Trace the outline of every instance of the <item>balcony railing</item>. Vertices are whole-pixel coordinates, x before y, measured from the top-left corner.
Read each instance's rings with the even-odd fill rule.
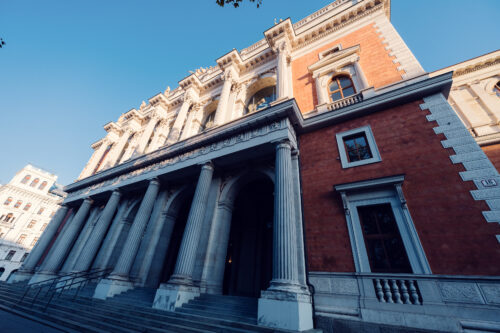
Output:
[[[363,97],[361,93],[357,93],[359,94],[352,95],[343,99],[335,101],[331,103],[327,106],[327,110],[329,111],[333,111],[344,107],[347,106],[358,103],[363,101]]]

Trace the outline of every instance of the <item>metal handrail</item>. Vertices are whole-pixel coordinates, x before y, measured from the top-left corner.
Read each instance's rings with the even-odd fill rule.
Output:
[[[64,275],[37,282],[30,284],[28,284],[26,289],[23,295],[19,301],[18,302],[18,303],[22,302],[22,301],[32,288],[38,287],[39,289],[37,296],[43,287],[45,287],[50,283],[50,287],[48,288],[52,288],[54,284],[62,278],[65,277],[75,275],[82,273],[83,272],[71,272],[73,273],[68,273]]]
[[[38,289],[31,302],[30,306],[32,306],[38,298],[43,289],[46,289],[44,296],[46,296],[50,293],[50,297],[44,308],[44,312],[52,300],[55,293],[59,291],[62,293],[66,288],[78,283],[81,284],[80,285],[74,295],[74,299],[76,297],[82,287],[92,280],[103,277],[111,271],[110,267],[105,269],[96,269],[88,271],[73,272],[53,278],[42,281],[29,285],[25,292],[18,302],[19,305],[33,287],[34,286]],[[78,281],[74,280],[78,279]]]
[[[85,274],[81,276],[75,276],[60,282],[63,283],[64,281],[64,285],[60,286],[56,286],[54,289],[48,290],[46,294],[51,290],[51,294],[49,299],[45,305],[44,312],[50,304],[55,294],[60,290],[58,297],[62,294],[67,287],[70,287],[76,284],[80,284],[79,285],[74,294],[72,299],[75,299],[82,288],[86,286],[89,282],[95,279],[104,277],[111,272],[111,268],[104,269],[95,271],[90,271]],[[72,283],[68,283],[69,280]],[[79,279],[76,281],[74,280]]]

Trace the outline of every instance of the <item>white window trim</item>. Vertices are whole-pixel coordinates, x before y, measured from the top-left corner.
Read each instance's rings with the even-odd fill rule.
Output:
[[[336,134],[336,138],[339,151],[342,168],[347,168],[380,162],[382,161],[381,157],[376,144],[371,128],[369,125],[339,133]],[[358,161],[350,162],[349,161],[345,148],[344,141],[344,137],[360,133],[364,133],[367,139],[369,148],[372,154],[372,158],[367,159]]]
[[[431,270],[406,203],[402,188],[402,184],[404,180],[404,175],[394,176],[346,184],[338,185],[334,187],[341,195],[345,213],[355,266],[357,272],[371,272],[368,256],[366,249],[362,230],[357,210],[357,206],[362,206],[387,203],[391,205],[401,237],[407,253],[414,274],[432,274]]]

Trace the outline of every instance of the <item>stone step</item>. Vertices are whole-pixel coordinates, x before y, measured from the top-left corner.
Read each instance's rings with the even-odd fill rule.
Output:
[[[206,302],[198,301],[191,301],[184,305],[184,307],[190,308],[205,309],[203,308],[212,309],[224,309],[222,310],[230,309],[235,312],[248,313],[252,315],[257,315],[257,306],[236,305],[236,304],[229,306],[227,304],[221,303]]]
[[[248,317],[236,315],[231,313],[222,311],[192,309],[188,308],[182,307],[175,310],[176,313],[182,313],[199,315],[201,316],[215,318],[222,318],[231,321],[243,322],[245,323],[256,324],[257,322],[256,317]]]
[[[216,331],[214,330],[204,329],[200,330],[189,326],[147,319],[145,319],[141,316],[135,316],[125,315],[117,311],[107,311],[98,307],[87,307],[81,306],[72,302],[65,303],[56,301],[50,305],[45,313],[49,315],[54,315],[58,318],[63,320],[67,318],[75,322],[87,323],[89,321],[93,322],[92,326],[96,326],[99,331],[105,330],[120,332],[124,330],[127,332],[141,332],[146,329],[150,332],[189,332],[194,333]],[[29,299],[19,306],[25,308],[38,310],[42,312],[45,306],[45,299],[37,301],[31,308]],[[12,300],[6,301],[5,298],[1,298],[6,303],[13,302],[12,304],[16,304]]]
[[[187,304],[182,306],[183,309],[190,310],[203,311],[207,313],[219,313],[223,315],[231,315],[239,317],[244,317],[255,320],[257,316],[257,311],[249,310],[244,311],[236,309],[226,307],[214,306],[202,306],[195,304]]]
[[[33,295],[30,294],[19,307],[26,311],[31,311],[41,318],[46,315],[46,320],[77,330],[88,332],[133,332],[139,330],[143,332],[248,332],[281,332],[277,330],[263,327],[256,325],[256,315],[250,320],[244,317],[230,316],[223,312],[233,311],[229,307],[236,307],[237,302],[231,302],[237,299],[244,302],[245,298],[231,297],[216,295],[206,297],[200,301],[217,300],[223,307],[227,301],[229,308],[225,309],[215,302],[216,312],[192,310],[187,313],[180,311],[172,312],[164,311],[143,306],[137,302],[133,302],[133,297],[128,304],[125,299],[117,300],[113,298],[104,301],[80,295],[73,300],[72,294],[64,295],[54,299],[46,314],[40,310],[48,298],[43,296],[38,300],[33,308],[28,307]],[[23,289],[0,283],[0,298],[1,302],[7,301],[13,307],[24,293]],[[254,304],[256,310],[257,300],[246,298],[250,304]],[[136,289],[135,293],[139,294],[144,293],[144,290]],[[127,292],[132,295],[134,290]],[[99,325],[106,326],[101,329]]]

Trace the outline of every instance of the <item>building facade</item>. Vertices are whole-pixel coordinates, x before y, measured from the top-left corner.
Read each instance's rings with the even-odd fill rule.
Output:
[[[500,50],[492,52],[448,67],[429,74],[432,75],[439,75],[446,72],[453,71],[453,84],[449,95],[448,100],[466,127],[498,170],[500,166],[500,129],[499,125],[500,103]]]
[[[0,187],[0,280],[4,281],[20,267],[58,209],[64,197],[62,186],[56,184],[57,176],[28,164],[16,174],[9,183]]]
[[[179,87],[157,95],[119,117],[118,121],[105,125],[106,137],[92,145],[95,151],[76,182],[64,188],[69,194],[41,239],[13,280],[34,282],[91,269],[109,269],[111,273],[96,286],[93,297],[105,299],[141,286],[157,290],[152,308],[174,311],[202,294],[244,296],[258,299],[257,323],[262,326],[301,331],[317,327],[329,332],[343,327],[352,331],[372,325],[396,325],[403,330],[425,329],[460,332],[466,329],[498,328],[500,280],[500,238],[498,189],[493,185],[499,174],[447,101],[453,80],[451,72],[431,76],[425,72],[390,22],[390,0],[336,1],[298,22],[282,21],[263,32],[265,38],[244,50],[233,50],[217,59],[215,67],[201,68],[179,82]]]

